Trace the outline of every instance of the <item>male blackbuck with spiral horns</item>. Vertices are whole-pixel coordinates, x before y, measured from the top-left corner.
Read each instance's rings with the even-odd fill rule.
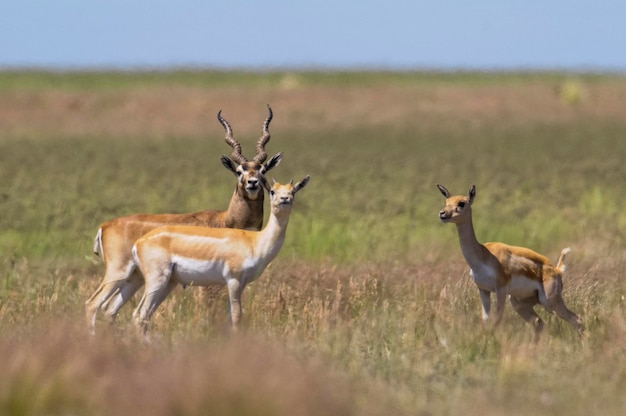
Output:
[[[548,258],[527,248],[507,245],[499,242],[494,242],[482,244],[478,242],[473,228],[471,207],[476,195],[476,188],[472,185],[467,196],[452,196],[444,186],[436,185],[446,199],[445,206],[439,213],[440,220],[445,223],[455,223],[463,255],[470,268],[470,274],[478,287],[482,304],[482,319],[486,322],[489,318],[492,291],[496,293],[496,306],[495,325],[501,321],[505,300],[509,294],[512,307],[524,320],[534,325],[534,341],[538,340],[544,324],[534,310],[535,304],[540,304],[547,310],[554,313],[571,324],[579,334],[583,334],[584,329],[580,318],[565,306],[562,296],[563,284],[561,279],[565,269],[564,257],[571,250],[567,248],[562,250],[556,266],[552,264]]]
[[[236,329],[241,317],[241,295],[246,285],[258,278],[269,264],[279,253],[284,241],[295,194],[307,185],[309,179],[308,175],[296,184],[290,183],[282,185],[276,182],[270,187],[266,180],[261,180],[269,193],[271,211],[267,225],[260,231],[176,225],[162,227],[154,230],[140,238],[133,248],[135,266],[140,269],[145,279],[145,292],[133,314],[135,322],[145,335],[148,321],[156,309],[177,284],[198,286],[225,285],[228,289],[230,304],[232,325]]]
[[[101,256],[105,264],[106,271],[102,282],[96,291],[85,303],[86,315],[90,331],[94,333],[97,311],[102,308],[112,322],[121,306],[143,285],[144,280],[135,268],[131,251],[134,244],[141,236],[158,227],[169,224],[180,224],[209,227],[223,227],[256,230],[261,230],[263,219],[264,191],[262,185],[265,174],[280,163],[283,153],[278,153],[267,161],[265,146],[270,139],[269,126],[273,116],[272,111],[268,104],[268,115],[263,125],[262,134],[256,144],[256,154],[251,162],[242,153],[240,143],[233,138],[232,128],[219,111],[217,117],[226,132],[225,141],[233,149],[230,157],[222,155],[221,160],[224,167],[234,173],[238,179],[236,187],[226,211],[210,210],[184,214],[138,214],[117,218],[103,223],[98,230],[94,244],[94,253]]]

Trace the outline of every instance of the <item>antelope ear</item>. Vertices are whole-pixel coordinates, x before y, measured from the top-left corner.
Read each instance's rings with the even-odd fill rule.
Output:
[[[451,194],[450,193],[443,185],[436,184],[437,187],[444,196],[444,197],[449,198]]]
[[[283,156],[282,152],[280,152],[275,155],[267,162],[264,164],[265,170],[266,172],[270,170],[279,165],[281,161]]]
[[[237,165],[232,159],[225,155],[221,155],[221,162],[225,168],[236,174]]]
[[[469,191],[468,195],[470,204],[472,203],[474,198],[475,198],[476,194],[476,189],[475,185],[472,185],[469,190]]]
[[[294,194],[303,188],[307,185],[310,179],[310,177],[311,176],[307,175],[300,181],[294,185],[293,192]]]

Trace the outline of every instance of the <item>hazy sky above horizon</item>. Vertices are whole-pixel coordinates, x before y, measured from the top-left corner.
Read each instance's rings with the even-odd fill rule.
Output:
[[[46,68],[69,69],[96,68],[135,69],[181,67],[263,69],[445,69],[559,69],[593,71],[626,71],[626,1],[526,0],[491,0],[427,2],[395,0],[381,1],[358,0],[303,2],[280,0],[253,1],[241,0],[215,2],[182,0],[176,1],[155,0],[149,1],[21,0],[4,2],[0,10],[0,68]]]

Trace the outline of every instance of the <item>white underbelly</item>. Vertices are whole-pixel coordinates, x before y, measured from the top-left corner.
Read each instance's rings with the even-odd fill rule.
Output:
[[[197,260],[179,257],[174,259],[174,268],[172,276],[177,282],[183,285],[201,286],[218,285],[226,285],[229,274],[228,266],[222,261]]]
[[[536,296],[538,292],[542,290],[541,284],[537,281],[529,279],[525,276],[519,275],[514,275],[509,283],[506,288],[506,292],[510,295],[517,298],[522,299],[528,298]]]
[[[540,283],[525,276],[521,275],[514,275],[505,288],[506,293],[514,297],[521,299],[527,298],[535,296],[538,292],[542,291],[542,287]],[[496,279],[495,274],[491,272],[489,268],[474,270],[470,269],[470,274],[479,288],[493,292],[496,290]]]

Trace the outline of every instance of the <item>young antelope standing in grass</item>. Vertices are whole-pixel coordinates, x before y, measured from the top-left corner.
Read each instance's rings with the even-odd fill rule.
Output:
[[[452,196],[444,186],[436,185],[446,199],[445,206],[439,213],[439,217],[442,222],[456,224],[458,234],[463,255],[470,268],[470,274],[478,287],[482,304],[482,316],[484,323],[488,320],[491,303],[491,293],[496,292],[496,307],[495,326],[501,321],[506,296],[509,295],[511,304],[516,312],[526,321],[534,325],[534,340],[537,341],[544,326],[543,322],[533,309],[536,304],[541,304],[547,311],[556,313],[560,318],[568,321],[581,336],[584,330],[583,325],[579,317],[567,308],[562,297],[563,284],[562,275],[565,269],[564,259],[570,248],[563,249],[555,267],[548,258],[527,248],[512,246],[497,242],[481,244],[477,241],[473,227],[471,206],[476,194],[476,188],[472,185],[467,196]]]
[[[267,224],[263,230],[255,231],[221,228],[208,228],[193,226],[166,226],[154,230],[139,239],[132,249],[136,266],[145,277],[145,292],[133,314],[136,324],[145,335],[150,318],[156,309],[177,284],[198,286],[227,285],[229,295],[232,324],[235,330],[241,318],[241,294],[246,285],[258,278],[269,264],[278,254],[284,241],[295,194],[307,185],[310,176],[307,176],[294,185],[293,181],[284,185],[275,182],[271,188],[265,179],[261,182],[270,195],[271,213]]]

